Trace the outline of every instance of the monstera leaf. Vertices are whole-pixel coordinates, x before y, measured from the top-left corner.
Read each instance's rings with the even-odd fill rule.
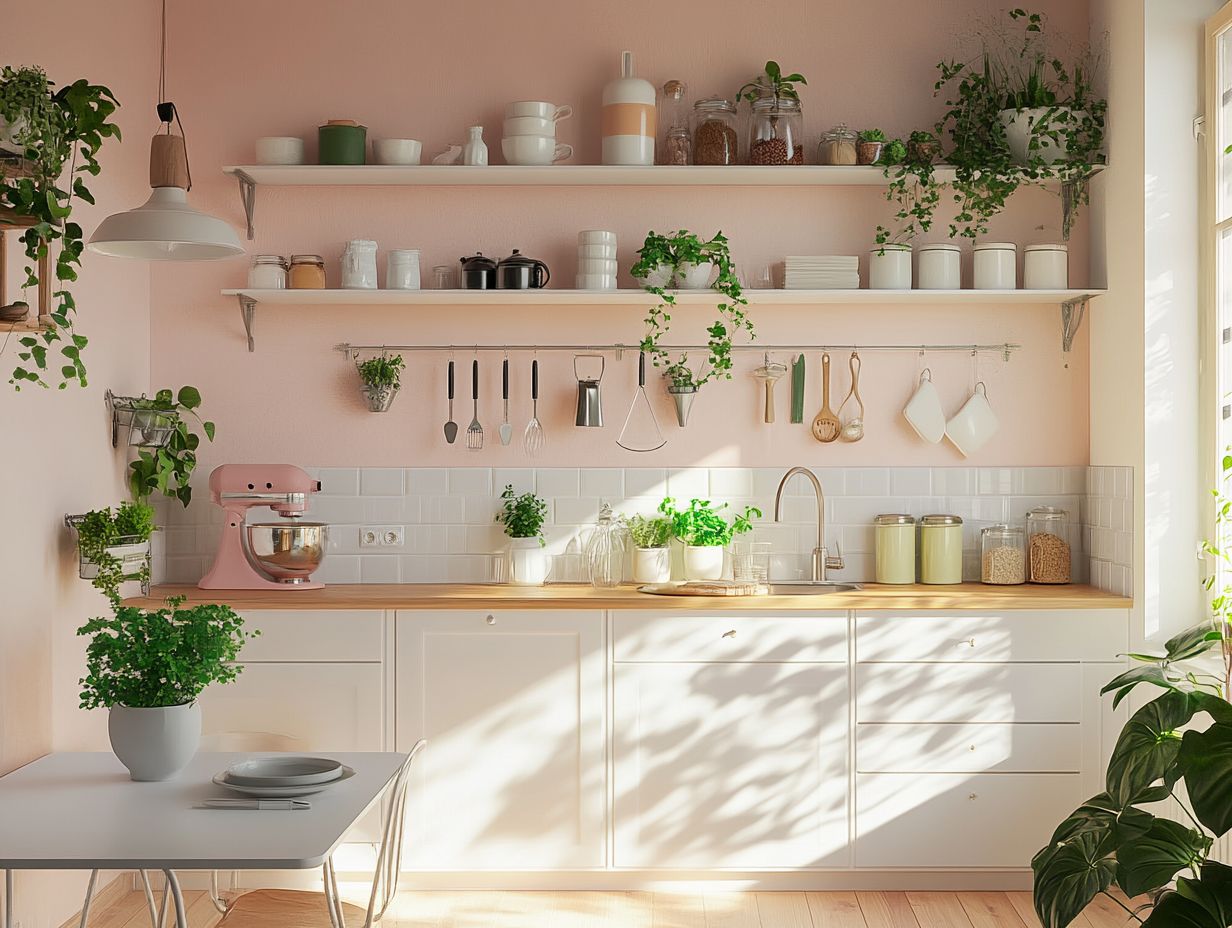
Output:
[[[1165,786],[1171,787],[1179,776],[1176,760],[1181,747],[1181,737],[1176,731],[1191,719],[1197,707],[1188,693],[1174,691],[1166,693],[1139,709],[1124,727],[1109,761],[1106,778],[1106,789],[1113,802],[1120,808],[1141,800],[1141,795],[1158,780],[1163,780]]]
[[[1115,850],[1127,841],[1145,834],[1155,820],[1154,816],[1133,806],[1119,807],[1106,791],[1089,799],[1056,828],[1050,843],[1054,845],[1063,843],[1081,834],[1093,834],[1107,853]],[[1157,798],[1167,798],[1165,792]],[[1149,797],[1139,801],[1150,801]]]
[[[1097,894],[1107,889],[1112,883],[1116,868],[1115,859],[1108,854],[1106,843],[1095,832],[1082,832],[1061,844],[1050,845],[1039,852],[1031,863],[1035,875],[1034,900],[1037,914],[1044,928],[1063,928],[1075,919]]]
[[[1179,758],[1179,762],[1194,812],[1199,821],[1219,836],[1232,829],[1232,726],[1217,722],[1205,731],[1185,731]]]
[[[1168,819],[1156,818],[1147,832],[1123,844],[1117,851],[1117,882],[1129,897],[1157,890],[1170,883],[1179,871],[1200,861],[1211,845],[1211,839],[1200,832]]]
[[[1232,868],[1208,860],[1200,869],[1200,880],[1183,877],[1178,878],[1175,891],[1165,892],[1157,901],[1150,915],[1144,923],[1144,928],[1228,928],[1232,923]]]

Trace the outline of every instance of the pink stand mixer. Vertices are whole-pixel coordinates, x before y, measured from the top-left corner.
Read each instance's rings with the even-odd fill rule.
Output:
[[[211,499],[226,511],[223,533],[212,568],[197,585],[204,589],[318,589],[325,585],[309,577],[318,568],[325,554],[328,524],[302,521],[309,494],[320,492],[321,484],[302,469],[291,465],[245,465],[227,464],[215,468],[208,479]],[[282,517],[282,521],[266,523],[245,523],[246,510],[255,506],[266,506]]]

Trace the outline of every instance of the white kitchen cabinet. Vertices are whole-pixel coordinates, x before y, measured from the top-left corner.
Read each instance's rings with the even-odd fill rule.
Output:
[[[703,661],[687,662],[653,661],[651,652],[637,648],[639,660],[614,664],[613,779],[614,865],[619,868],[802,868],[848,866],[848,738],[849,692],[846,663]],[[802,640],[845,640],[845,621],[836,624],[831,617],[795,617],[793,635]],[[620,642],[623,616],[613,616],[615,641]],[[663,616],[654,634],[664,634],[674,618]]]
[[[1082,716],[1083,676],[1080,664],[1025,664],[1001,663],[956,664],[873,663],[856,665],[856,700],[858,722],[909,723],[1003,722],[1010,723],[1079,722]]]
[[[505,870],[597,868],[604,866],[606,807],[605,748],[606,665],[601,611],[398,612],[396,626],[396,742],[403,751],[421,737],[430,743],[413,768],[405,866],[412,869]]]

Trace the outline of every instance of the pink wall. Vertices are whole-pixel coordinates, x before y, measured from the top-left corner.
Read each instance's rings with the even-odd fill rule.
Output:
[[[500,108],[509,99],[545,98],[574,105],[579,114],[561,125],[561,139],[576,144],[579,161],[597,161],[598,97],[623,48],[635,49],[640,73],[655,82],[683,77],[696,95],[733,91],[771,55],[811,79],[803,93],[808,139],[839,121],[900,133],[934,120],[940,107],[932,95],[933,67],[972,20],[1001,8],[978,0],[880,3],[874,16],[858,2],[753,4],[723,0],[707,4],[567,5],[534,0],[491,16],[492,5],[465,2],[423,10],[387,0],[357,7],[310,1],[295,7],[222,1],[208,5],[172,4],[170,94],[182,109],[195,168],[194,203],[241,222],[235,183],[217,170],[222,164],[251,162],[253,138],[269,134],[302,134],[314,150],[315,126],[329,117],[354,117],[369,125],[370,136],[417,136],[431,155],[479,121],[498,161]],[[152,374],[156,384],[196,383],[219,426],[219,441],[203,455],[203,467],[227,460],[277,459],[327,465],[454,464],[517,465],[525,460],[519,448],[493,446],[477,457],[443,443],[445,356],[414,355],[394,412],[379,418],[362,411],[355,377],[331,346],[339,342],[634,342],[642,335],[641,309],[596,309],[261,308],[255,355],[246,353],[236,305],[217,290],[243,284],[247,267],[240,261],[153,269]],[[608,227],[620,233],[622,272],[648,228],[727,232],[739,263],[753,269],[791,253],[866,253],[875,226],[890,210],[874,189],[459,188],[260,189],[254,252],[320,252],[333,263],[349,237],[375,237],[383,247],[420,247],[426,269],[475,250],[499,256],[515,248],[548,261],[562,286],[571,285],[576,230]],[[552,451],[545,464],[959,464],[957,451],[918,442],[897,415],[917,376],[914,355],[866,355],[863,368],[868,437],[856,446],[818,446],[802,427],[760,425],[758,387],[749,374],[761,356],[740,355],[735,382],[705,387],[684,432],[670,424],[671,405],[656,383],[651,390],[670,443],[655,455],[629,455],[614,444],[635,380],[631,355],[603,381],[609,427],[600,433],[573,428],[571,358],[544,355],[542,412]],[[800,307],[754,310],[765,342],[1021,342],[1025,349],[1008,364],[986,357],[979,367],[1004,428],[973,462],[980,464],[1071,464],[1087,462],[1087,345],[1084,331],[1070,357],[1060,354],[1057,308]],[[1059,204],[1053,195],[1027,190],[995,226],[993,236],[1023,243],[1058,240]],[[956,411],[970,385],[968,357],[929,358],[948,407]],[[494,427],[499,417],[499,356],[489,356],[479,418]],[[1044,3],[1055,28],[1085,35],[1086,3]],[[528,415],[528,357],[515,357],[513,418],[519,433]],[[673,340],[699,342],[708,311],[678,310]],[[1071,243],[1074,284],[1087,282],[1086,226]],[[846,357],[835,357],[836,391],[846,391]],[[820,407],[815,355],[808,409]]]

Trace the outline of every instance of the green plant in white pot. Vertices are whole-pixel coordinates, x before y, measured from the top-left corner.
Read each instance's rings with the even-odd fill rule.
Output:
[[[632,570],[632,581],[640,584],[669,582],[671,578],[671,561],[669,544],[673,536],[671,520],[665,516],[650,516],[635,515],[625,518],[625,526],[634,546]]]
[[[82,686],[80,705],[83,709],[107,708],[109,737],[115,755],[128,769],[134,781],[158,781],[173,778],[190,762],[197,750],[201,732],[201,712],[196,700],[209,684],[233,682],[242,669],[234,662],[246,640],[260,633],[245,631],[243,619],[229,606],[208,603],[181,609],[184,597],[170,598],[166,608],[149,610],[117,604],[110,617],[93,617],[76,632],[92,638],[87,648],[86,675],[78,681]]]
[[[510,538],[509,555],[509,582],[518,585],[543,585],[550,571],[550,561],[542,531],[542,527],[547,515],[547,502],[531,492],[516,494],[512,485],[506,485],[501,497],[503,504],[495,519],[504,526],[505,534]]]
[[[119,585],[126,580],[138,580],[146,590],[150,577],[150,538],[155,528],[153,508],[144,502],[121,502],[114,512],[110,507],[91,511],[81,516],[69,516],[66,521],[77,530],[80,558],[79,575],[84,579],[90,579],[94,587],[105,595],[114,606],[119,604]]]
[[[737,513],[730,523],[720,514],[728,505],[713,506],[709,500],[692,499],[687,509],[678,510],[670,496],[662,501],[658,510],[671,521],[672,533],[684,546],[684,572],[686,580],[716,580],[722,578],[726,548],[736,535],[744,534],[752,530],[752,518],[761,518],[762,512],[753,506],[746,507],[743,513]]]

